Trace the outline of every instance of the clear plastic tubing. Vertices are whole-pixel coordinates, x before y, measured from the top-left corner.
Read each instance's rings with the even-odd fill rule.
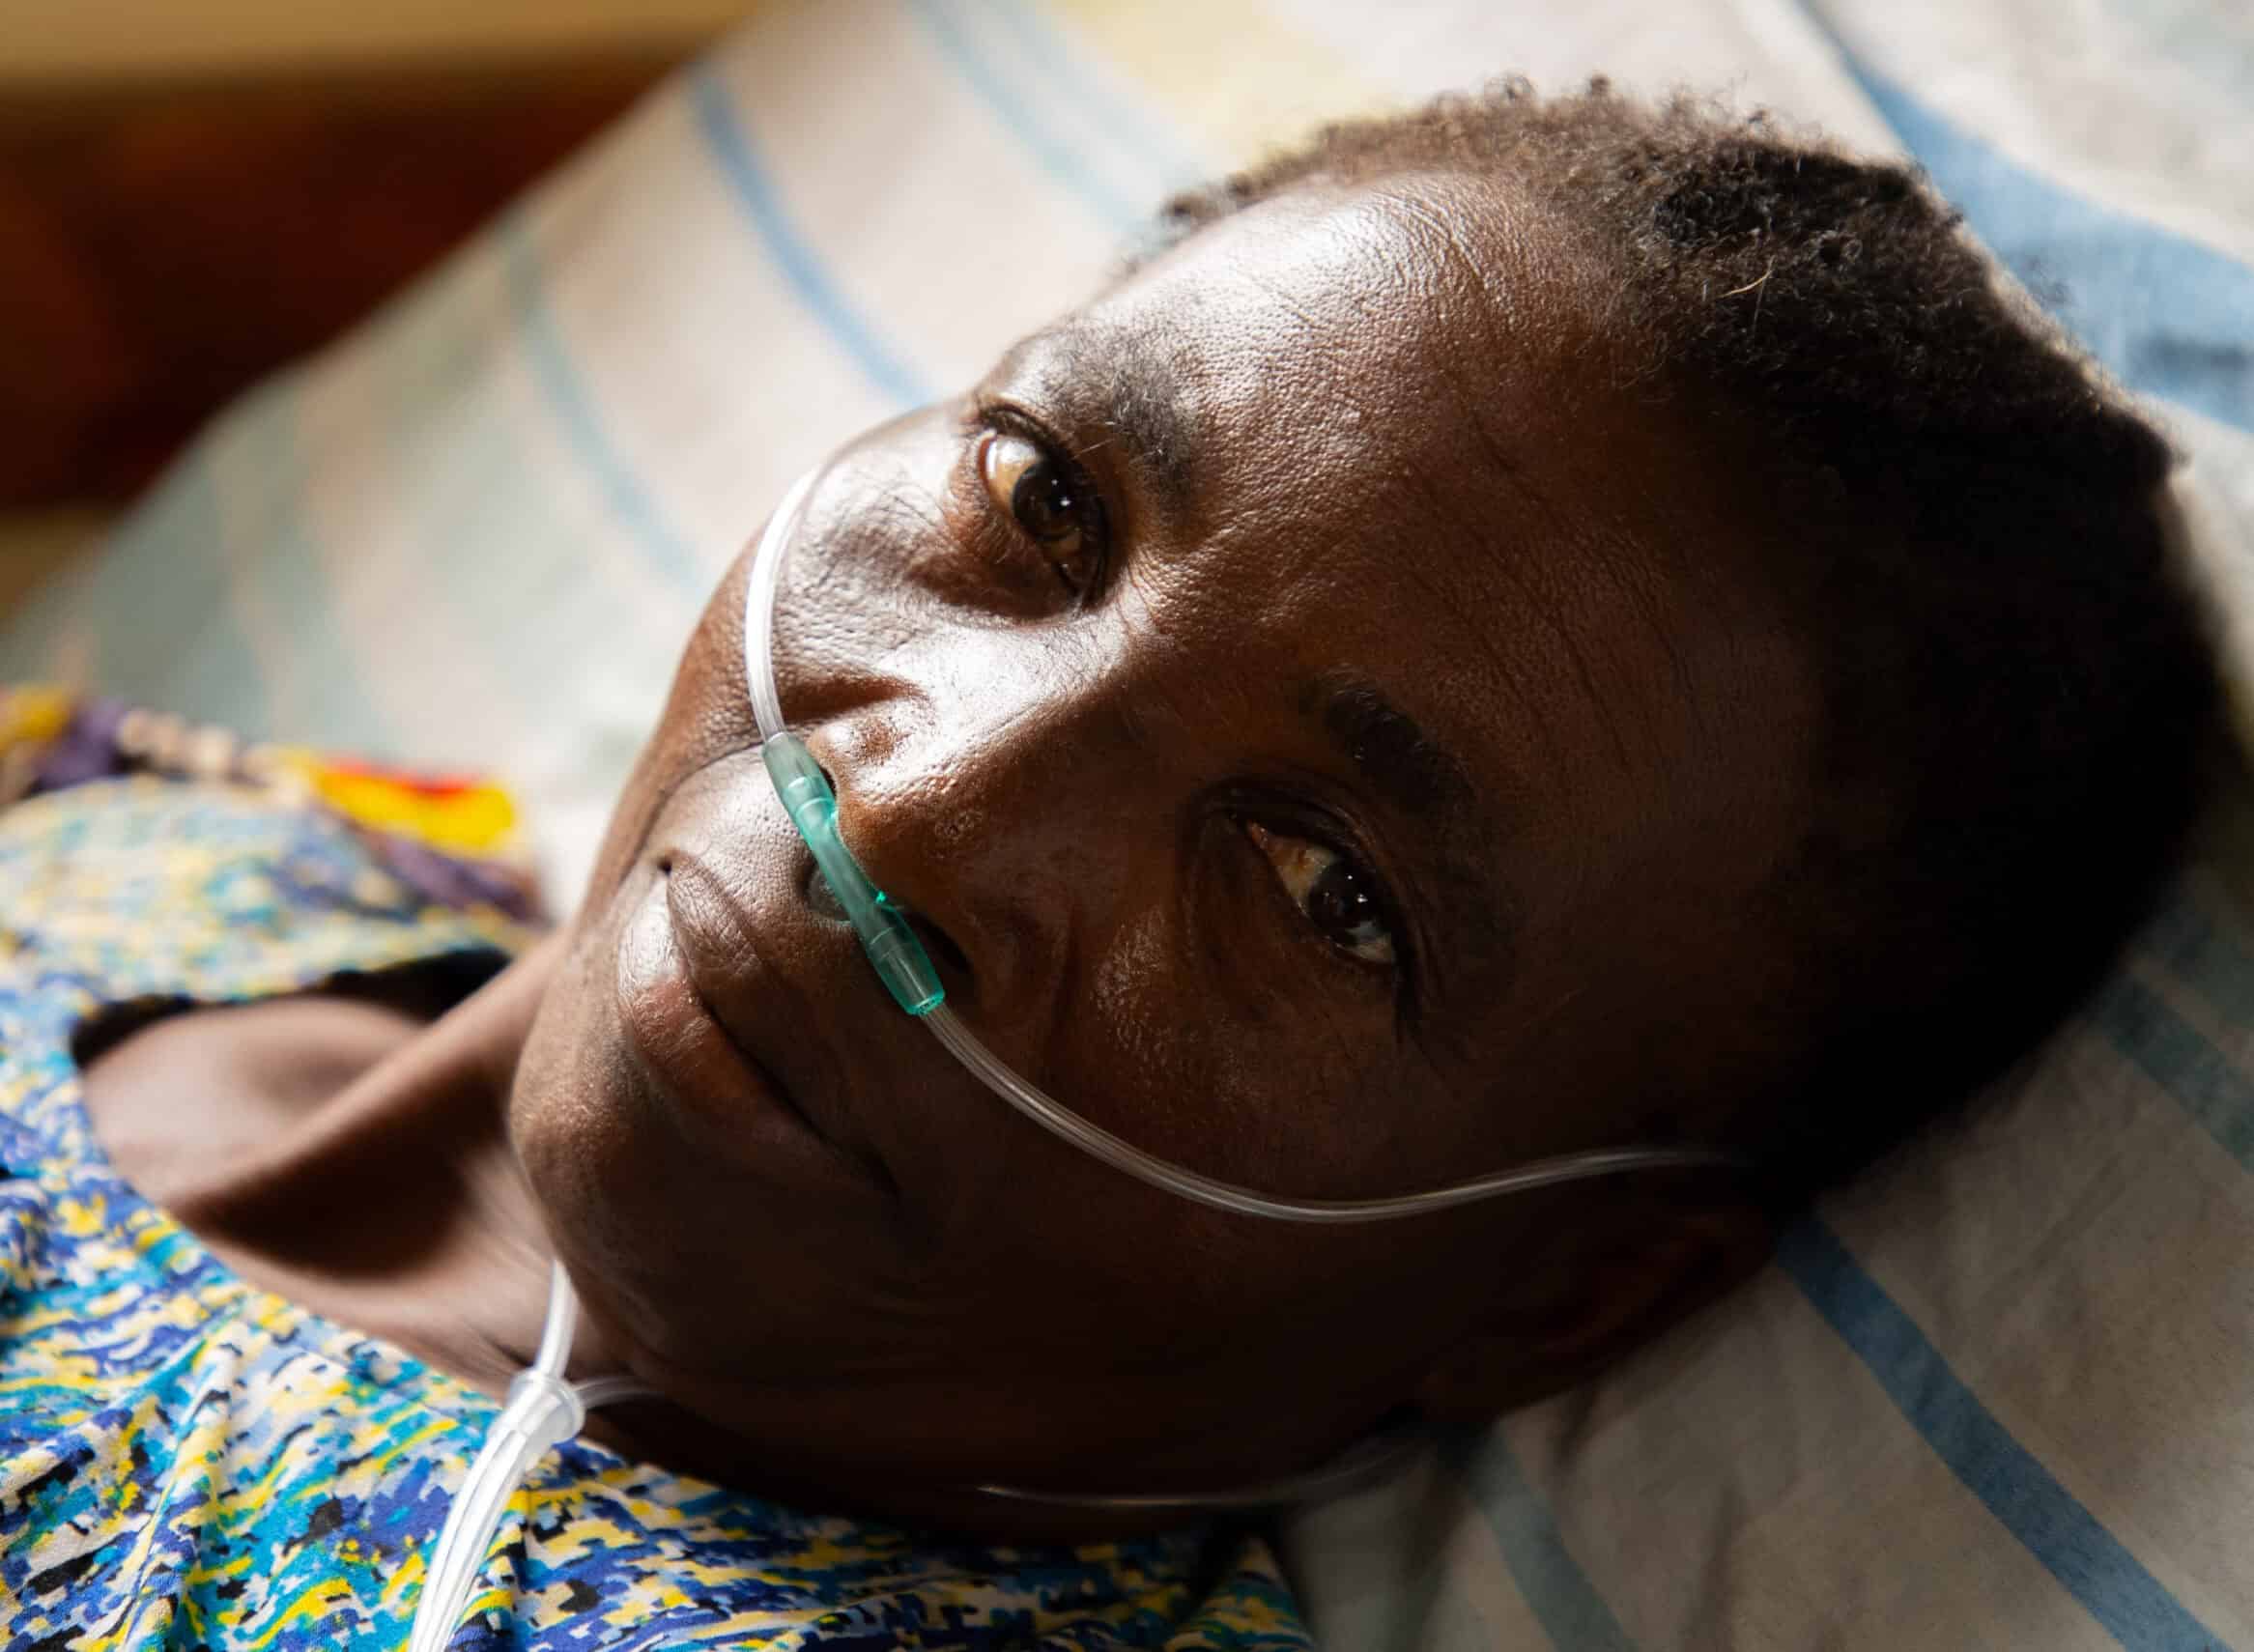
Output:
[[[536,1361],[512,1381],[504,1408],[489,1431],[430,1553],[409,1642],[409,1652],[442,1652],[458,1626],[506,1504],[533,1464],[552,1447],[577,1436],[588,1409],[648,1392],[643,1384],[629,1377],[600,1378],[573,1385],[562,1379],[576,1327],[577,1301],[560,1263],[553,1264],[548,1310]]]
[[[1002,1099],[1042,1127],[1126,1174],[1196,1203],[1239,1214],[1309,1223],[1351,1223],[1413,1216],[1517,1192],[1631,1171],[1682,1167],[1745,1168],[1740,1155],[1696,1145],[1646,1145],[1574,1153],[1417,1193],[1369,1199],[1288,1199],[1220,1181],[1157,1158],[1070,1110],[999,1060],[947,1006],[942,983],[908,921],[860,867],[839,833],[837,800],[818,761],[785,723],[773,665],[773,613],[780,572],[819,469],[795,482],[770,520],[746,581],[744,648],[748,692],[762,741],[762,759],[787,812],[845,912],[880,978],[900,1008],[921,1018],[950,1053]]]

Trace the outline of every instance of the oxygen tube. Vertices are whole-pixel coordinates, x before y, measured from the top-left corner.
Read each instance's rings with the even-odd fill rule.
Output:
[[[598,1378],[573,1385],[562,1378],[576,1328],[578,1306],[569,1279],[559,1262],[552,1269],[547,1316],[535,1362],[512,1380],[506,1401],[452,1503],[430,1557],[409,1641],[409,1652],[442,1652],[460,1623],[506,1504],[533,1465],[552,1447],[577,1437],[589,1409],[649,1392],[643,1384],[629,1377]]]

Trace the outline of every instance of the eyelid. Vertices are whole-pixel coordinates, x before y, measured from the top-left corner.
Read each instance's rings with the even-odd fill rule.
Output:
[[[1070,470],[1074,481],[1087,487],[1090,497],[1098,502],[1109,529],[1116,533],[1122,519],[1118,490],[1108,484],[1107,473],[1088,457],[1107,443],[1099,442],[1083,447],[1059,433],[1049,422],[1012,399],[981,393],[974,396],[968,421],[972,429],[1015,435],[1036,443]]]
[[[1266,857],[1242,828],[1252,823],[1272,834],[1313,843],[1341,858],[1368,884],[1396,951],[1392,964],[1382,966],[1347,957],[1346,964],[1366,974],[1382,968],[1396,979],[1398,1003],[1405,1017],[1417,1002],[1420,954],[1412,927],[1392,882],[1378,868],[1375,858],[1357,845],[1355,835],[1332,821],[1312,820],[1306,811],[1280,807],[1272,800],[1247,800],[1227,806],[1232,822],[1280,892],[1282,888]],[[1298,922],[1312,933],[1313,927],[1294,905]],[[1338,951],[1316,935],[1316,942],[1331,953]]]
[[[1008,397],[979,392],[973,395],[967,423],[973,430],[1004,432],[1020,436],[1041,445],[1058,459],[1078,468],[1081,462],[1074,447],[1039,415]]]
[[[1073,447],[1040,419],[1016,404],[982,394],[974,395],[966,422],[966,434],[974,438],[988,434],[1014,436],[1039,447],[1044,457],[1064,467],[1072,485],[1083,492],[1093,505],[1092,518],[1098,532],[1091,576],[1076,597],[1077,607],[1090,607],[1109,581],[1118,528],[1111,497],[1093,469],[1082,461]],[[970,450],[975,459],[979,449],[975,441]]]
[[[1065,466],[1075,482],[1088,484],[1090,496],[1109,512],[1105,490],[1095,485],[1098,479],[1073,446],[1039,418],[1013,402],[981,397],[974,401],[968,422],[972,432],[1012,435],[1040,446],[1045,456]]]

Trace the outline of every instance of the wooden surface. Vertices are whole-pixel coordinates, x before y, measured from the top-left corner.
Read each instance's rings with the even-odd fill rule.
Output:
[[[331,66],[473,61],[612,51],[638,44],[650,49],[678,49],[714,36],[751,10],[756,0],[393,0],[356,5],[340,0],[0,0],[0,85],[55,82],[178,81],[185,77]]]
[[[111,513],[87,509],[52,509],[0,513],[0,618],[5,618],[26,596],[72,559],[92,550],[111,524]]]
[[[486,68],[401,66],[193,83],[0,90],[0,509],[120,500],[144,482],[217,405],[269,370],[327,341],[436,258],[622,110],[684,52],[636,49],[570,59],[522,59]]]

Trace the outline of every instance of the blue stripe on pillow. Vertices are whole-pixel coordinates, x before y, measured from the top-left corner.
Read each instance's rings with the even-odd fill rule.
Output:
[[[250,731],[284,740],[319,740],[368,754],[393,755],[389,728],[360,677],[306,512],[308,470],[300,440],[302,370],[291,372],[255,392],[243,423],[214,445],[214,462],[238,436],[244,450],[233,472],[228,493],[245,521],[238,525],[259,548],[259,577],[244,581],[227,565],[224,542],[214,542],[209,553],[220,561],[217,602],[250,612],[252,648],[266,633],[290,663],[318,662],[318,669],[287,673],[280,684],[264,684],[264,703],[284,721]],[[233,669],[223,668],[206,701],[201,690],[183,685],[188,700],[231,709],[245,706],[259,690],[258,660],[251,657]],[[206,643],[188,652],[187,661],[198,672],[212,672],[220,650]]]
[[[2177,1101],[2243,1168],[2254,1171],[2254,1087],[2153,990],[2124,971],[2109,980],[2093,1006],[2093,1020],[2118,1051]]]
[[[2203,1000],[2239,1026],[2254,1031],[2254,960],[2238,938],[2209,918],[2192,894],[2184,891],[2167,900],[2140,939],[2140,949],[2163,964]]]
[[[2208,1652],[2225,1643],[2202,1624],[1991,1414],[1921,1330],[1820,1220],[1811,1215],[1794,1224],[1779,1241],[1777,1260],[1823,1318],[1861,1358],[1886,1393],[1953,1472],[2108,1632],[2132,1652]]]
[[[98,619],[82,633],[91,643],[86,689],[118,695],[185,716],[223,721],[253,736],[274,737],[292,732],[273,724],[270,687],[258,669],[258,654],[240,621],[226,561],[222,490],[212,464],[219,441],[238,437],[244,420],[278,417],[271,393],[254,393],[254,399],[235,411],[221,431],[197,443],[127,522],[94,566],[86,587],[56,586],[69,592],[68,612]],[[201,623],[198,636],[185,646],[176,631],[189,615]],[[152,681],[151,663],[175,662],[177,674]]]
[[[511,209],[494,228],[514,325],[542,393],[563,429],[569,444],[651,565],[671,584],[695,595],[702,595],[711,580],[689,544],[671,526],[649,489],[620,455],[560,337],[543,295],[537,252],[521,210]]]
[[[980,50],[953,8],[938,0],[905,0],[906,8],[917,16],[945,58],[1023,149],[1048,173],[1090,207],[1098,217],[1118,233],[1127,234],[1145,221],[1146,213],[1100,178],[1066,138],[1048,128],[1027,101],[1013,95],[1000,71]]]
[[[1204,180],[1214,169],[1212,158],[1191,149],[1176,132],[1115,88],[1100,54],[1083,51],[1056,22],[1021,0],[986,0],[984,10],[998,20],[1038,75],[1061,89],[1076,104],[1087,107],[1098,129],[1108,128],[1117,135],[1126,151],[1153,167],[1162,186],[1169,190],[1186,187]]]
[[[688,72],[687,84],[697,124],[732,192],[780,273],[832,338],[882,392],[905,408],[929,401],[932,393],[903,355],[880,338],[873,325],[859,315],[812,245],[791,222],[773,183],[738,119],[728,89],[708,59]]]
[[[2085,198],[2040,176],[1942,118],[1841,43],[1844,64],[1946,197],[1962,212],[1969,226],[2113,375],[2131,389],[2171,400],[2242,431],[2254,432],[2254,269],[2204,244]]]
[[[1634,1644],[1567,1547],[1542,1495],[1525,1478],[1498,1425],[1450,1445],[1443,1458],[1485,1515],[1520,1594],[1558,1652],[1633,1652]]]

